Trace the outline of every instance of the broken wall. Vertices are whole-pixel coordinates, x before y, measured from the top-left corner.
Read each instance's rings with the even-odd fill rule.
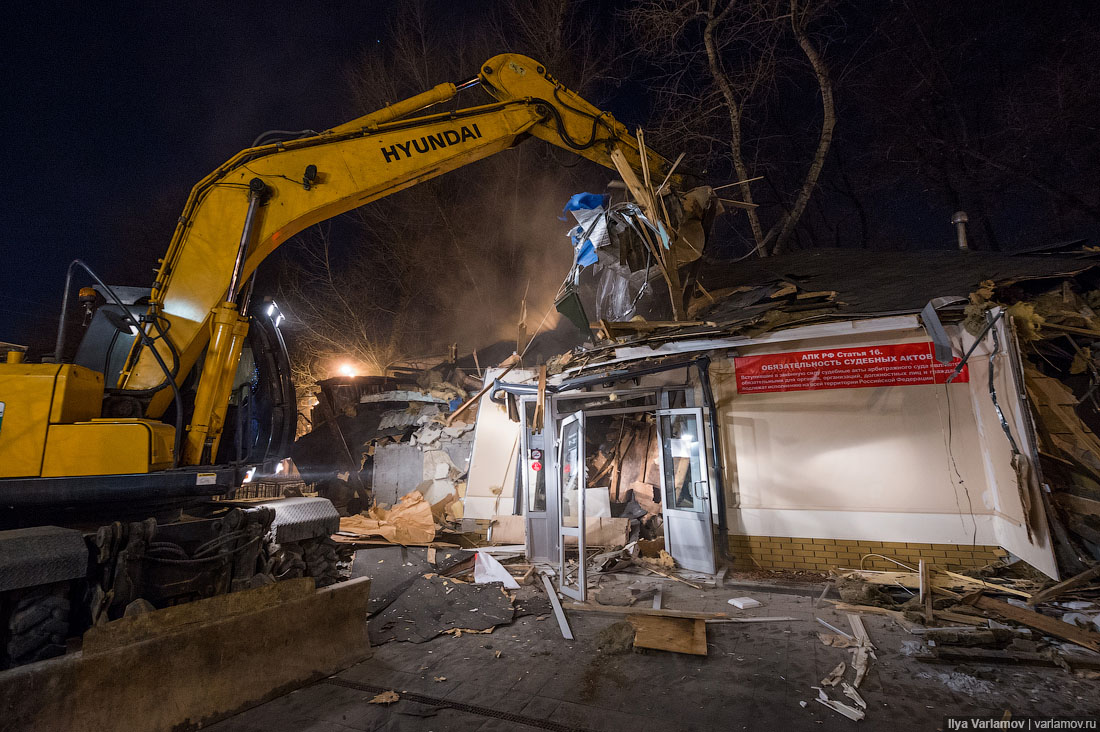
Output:
[[[478,402],[476,424],[463,505],[465,518],[491,519],[498,514],[515,514],[515,489],[517,464],[522,424],[510,420],[505,404],[495,404],[487,395]],[[512,369],[507,376],[508,382],[522,382],[536,377],[536,372],[528,369]],[[498,368],[486,369],[484,384],[489,384],[506,370]]]
[[[727,480],[727,503],[731,534],[966,545],[1000,545],[1054,577],[1057,572],[1041,516],[1028,539],[1021,491],[1017,485],[1010,445],[1001,428],[988,391],[988,338],[971,357],[969,383],[913,385],[738,394],[733,358],[717,358],[711,366]],[[740,356],[821,349],[898,344],[930,340],[914,316],[908,328],[746,346],[736,350]],[[1027,447],[1012,377],[1004,354],[995,358],[995,380],[1000,400],[1019,443]],[[951,326],[959,354],[974,341]]]

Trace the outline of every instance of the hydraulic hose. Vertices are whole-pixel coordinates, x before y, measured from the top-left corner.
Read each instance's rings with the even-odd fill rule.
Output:
[[[172,387],[176,410],[176,418],[173,459],[173,468],[178,468],[182,443],[182,432],[183,407],[181,394],[172,372],[155,346],[155,342],[143,329],[117,294],[85,263],[79,259],[75,259],[69,266],[66,278],[66,287],[63,299],[63,310],[55,348],[55,360],[60,363],[64,345],[65,327],[65,316],[67,312],[74,268],[80,267],[101,287],[103,292],[122,310],[124,322],[129,322],[144,346],[150,350],[166,378],[166,384]],[[160,329],[154,322],[154,326],[161,333]],[[170,348],[175,358],[175,353],[170,344]]]

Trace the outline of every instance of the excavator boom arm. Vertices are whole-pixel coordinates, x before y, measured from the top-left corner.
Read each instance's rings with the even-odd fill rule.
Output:
[[[509,148],[528,134],[614,169],[611,152],[617,148],[637,171],[642,167],[637,141],[623,125],[556,82],[539,63],[521,55],[503,54],[487,61],[478,72],[481,86],[498,101],[492,104],[412,118],[406,116],[453,98],[462,85],[445,84],[312,137],[274,143],[242,151],[194,186],[152,289],[147,328],[165,362],[173,364],[175,380],[181,383],[205,350],[206,354],[181,463],[204,464],[216,451],[231,387],[248,324],[237,301],[255,268],[280,245],[309,226]],[[146,416],[161,417],[172,398],[162,367],[138,339],[117,384],[122,391],[147,398]],[[671,169],[669,161],[647,149],[649,170],[661,180]]]

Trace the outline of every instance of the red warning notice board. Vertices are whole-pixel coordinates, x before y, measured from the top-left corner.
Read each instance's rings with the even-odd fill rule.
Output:
[[[734,358],[737,389],[740,394],[794,391],[939,384],[945,384],[961,360],[957,357],[948,365],[934,360],[932,342],[913,343],[816,350],[741,357]],[[951,383],[969,382],[968,365],[964,367]]]

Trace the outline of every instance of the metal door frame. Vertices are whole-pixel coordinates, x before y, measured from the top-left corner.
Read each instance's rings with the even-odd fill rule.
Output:
[[[661,482],[664,537],[667,550],[675,558],[673,551],[675,547],[670,530],[672,522],[670,514],[674,512],[687,517],[697,518],[701,524],[705,521],[712,566],[716,571],[717,565],[715,558],[713,509],[711,492],[712,478],[712,470],[708,440],[706,416],[702,407],[683,407],[685,408],[659,409],[655,411],[655,426],[658,443],[659,474]],[[692,482],[692,495],[694,499],[703,502],[700,511],[690,511],[676,508],[670,504],[666,480],[664,438],[661,428],[661,417],[678,415],[680,414],[694,415],[697,420],[699,449],[703,479]],[[700,484],[705,485],[705,492],[697,489]]]
[[[537,396],[520,398],[521,430],[521,470],[522,514],[525,522],[525,556],[532,561],[553,563],[559,552],[557,511],[556,434],[546,426],[554,424],[549,416],[549,403],[544,403],[542,424],[534,425],[528,423],[528,405],[537,405]],[[531,483],[529,465],[532,449],[542,449],[542,473],[545,484],[545,503],[542,510],[532,510],[531,503],[534,487]],[[535,522],[545,524],[542,531],[533,531]],[[539,540],[536,548],[536,538],[547,540]]]
[[[583,411],[577,411],[567,416],[562,420],[557,432],[557,454],[556,469],[558,488],[556,495],[556,507],[558,518],[559,559],[557,588],[562,594],[582,603],[586,602],[586,592],[585,513],[586,466],[585,459],[585,421]],[[582,474],[578,477],[577,500],[578,504],[577,517],[577,527],[566,527],[563,503],[563,482],[560,474],[564,461],[563,453],[565,445],[563,438],[567,426],[574,423],[578,425],[578,462]],[[577,585],[575,589],[565,584],[566,537],[576,537],[578,552]]]

